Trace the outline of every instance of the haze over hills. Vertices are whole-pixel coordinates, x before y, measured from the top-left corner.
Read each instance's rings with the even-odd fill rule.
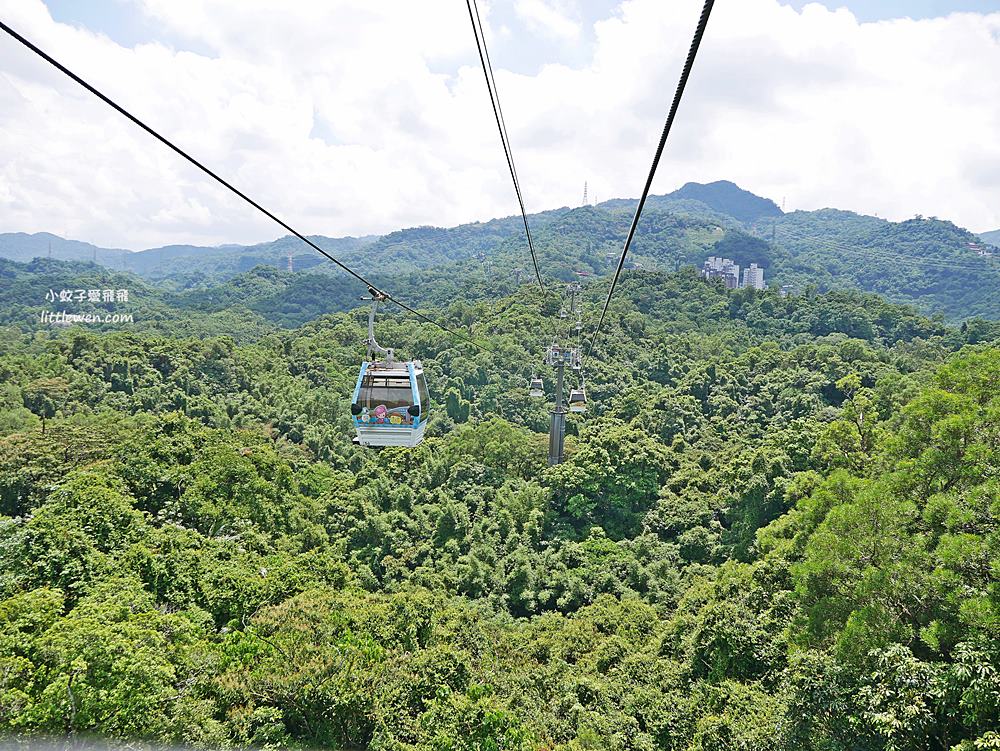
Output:
[[[45,232],[32,234],[20,233],[0,233],[0,257],[18,261],[29,261],[35,258],[49,258],[67,261],[91,261],[111,269],[132,271],[152,279],[169,277],[193,266],[204,272],[224,275],[242,272],[261,264],[274,264],[286,260],[289,250],[302,257],[297,259],[302,270],[323,262],[321,258],[295,238],[288,236],[272,241],[249,246],[230,244],[212,247],[188,245],[172,245],[135,251],[99,247],[89,243],[67,239]],[[375,238],[330,238],[318,236],[309,238],[330,252],[346,254],[371,242]]]
[[[979,237],[984,241],[1000,247],[1000,229],[992,231],[979,233]]]
[[[99,247],[90,243],[67,239],[45,232],[30,234],[18,233],[0,233],[0,257],[22,262],[44,257],[60,260],[91,261],[111,268],[132,271],[149,278],[166,278],[192,266],[223,275],[243,272],[261,263],[284,267],[289,252],[293,252],[293,263],[303,270],[323,262],[312,257],[314,253],[292,236],[248,246],[233,244],[212,247],[188,245],[172,245],[136,251]],[[449,229],[426,227],[410,228],[379,236],[333,238],[320,235],[309,236],[311,240],[330,252],[348,255],[362,248],[369,248],[375,256],[417,250],[421,252],[411,254],[412,263],[420,268],[445,259],[434,253],[434,242],[448,241],[446,235],[468,229],[482,233],[480,237],[469,240],[469,251],[479,252],[486,241],[520,231],[520,218],[511,216],[483,223],[477,222]],[[743,190],[728,181],[705,185],[690,183],[670,195],[650,197],[647,207],[709,216],[721,223],[734,219],[741,222],[782,214],[774,203]],[[598,205],[609,210],[634,209],[635,199],[611,199]],[[533,215],[533,219],[543,223],[570,210],[565,208]]]
[[[752,194],[727,181],[703,185],[690,183],[672,194],[649,198],[630,258],[644,270],[672,271],[687,266],[699,268],[709,255],[726,256],[744,267],[754,262],[765,269],[767,285],[804,293],[807,289],[854,289],[875,292],[894,302],[913,304],[925,314],[939,314],[954,322],[974,317],[1000,319],[1000,302],[993,292],[1000,281],[998,261],[976,254],[977,236],[944,220],[919,217],[901,223],[834,209],[785,213],[772,201]],[[0,257],[23,262],[38,257],[56,260],[94,262],[108,269],[133,272],[168,293],[187,294],[202,307],[221,310],[249,294],[263,316],[272,313],[272,303],[290,314],[289,324],[303,323],[303,316],[348,309],[357,305],[356,284],[344,285],[339,270],[291,235],[252,246],[227,245],[213,248],[179,245],[134,252],[103,248],[42,233],[32,235],[0,234]],[[420,227],[400,230],[380,237],[312,238],[317,244],[390,290],[406,289],[408,299],[436,298],[435,283],[460,278],[470,285],[490,284],[490,277],[528,281],[532,275],[519,216],[448,228]],[[564,280],[611,273],[635,207],[635,200],[615,199],[597,205],[546,211],[529,217],[543,273]],[[283,278],[291,254],[295,278]],[[275,274],[258,270],[269,266]]]

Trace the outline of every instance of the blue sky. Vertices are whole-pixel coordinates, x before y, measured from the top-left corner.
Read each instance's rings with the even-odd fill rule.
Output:
[[[955,12],[986,12],[1000,10],[1000,0],[863,0],[859,2],[822,2],[830,8],[848,7],[861,21],[873,21],[903,17],[909,17],[917,19],[943,16]],[[788,4],[799,9],[807,4],[804,0],[794,0]]]
[[[180,48],[189,48],[193,46],[191,40],[178,37],[143,13],[136,3],[129,0],[90,0],[83,2],[76,0],[46,0],[46,4],[54,20],[87,28],[92,31],[103,33],[119,44],[130,47],[140,43],[159,42]]]

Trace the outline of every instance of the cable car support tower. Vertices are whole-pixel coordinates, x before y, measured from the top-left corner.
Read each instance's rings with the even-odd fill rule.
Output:
[[[549,440],[548,462],[550,466],[561,464],[564,460],[564,449],[566,418],[568,412],[581,413],[586,411],[586,399],[582,363],[582,348],[579,344],[583,329],[579,306],[579,297],[582,289],[580,283],[574,283],[567,286],[567,293],[569,297],[569,307],[560,310],[560,319],[575,318],[575,323],[569,331],[567,339],[569,345],[556,340],[545,351],[544,364],[554,368],[556,377],[555,400],[551,413]],[[565,397],[566,373],[567,368],[578,373],[579,388],[571,389],[568,402]],[[531,396],[539,398],[544,396],[543,384],[541,378],[536,377],[531,380]],[[577,338],[574,343],[574,332]]]

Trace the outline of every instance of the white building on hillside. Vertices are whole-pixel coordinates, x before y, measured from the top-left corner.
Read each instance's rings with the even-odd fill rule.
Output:
[[[734,289],[740,287],[740,266],[734,263],[731,259],[713,256],[704,261],[702,273],[705,279],[719,278],[723,280],[725,285],[729,289]]]
[[[755,263],[751,263],[749,267],[743,270],[742,285],[743,288],[752,288],[763,291],[766,287],[764,277],[764,269],[760,267]]]

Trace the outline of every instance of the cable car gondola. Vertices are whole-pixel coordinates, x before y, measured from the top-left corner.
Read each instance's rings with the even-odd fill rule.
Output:
[[[529,396],[533,398],[540,398],[544,397],[544,388],[542,379],[538,377],[533,377],[530,382],[529,391]]]
[[[415,447],[422,441],[428,416],[429,396],[422,364],[418,361],[395,362],[393,350],[380,347],[374,337],[374,322],[378,303],[386,297],[371,289],[373,296],[373,304],[369,319],[369,330],[366,361],[362,363],[352,400],[351,412],[356,432],[356,442],[366,447]],[[376,351],[386,356],[381,361],[374,358]]]
[[[568,400],[568,407],[570,412],[579,414],[586,412],[588,406],[587,402],[585,380],[583,375],[582,360],[577,349],[574,353],[573,364],[573,368],[580,372],[579,388],[575,389],[571,389]]]

